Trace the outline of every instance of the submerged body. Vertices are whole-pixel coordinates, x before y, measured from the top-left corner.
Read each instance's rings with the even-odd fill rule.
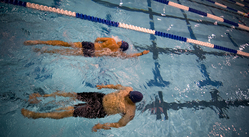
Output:
[[[86,103],[68,107],[64,108],[56,109],[59,110],[65,110],[61,112],[39,113],[33,112],[23,108],[21,111],[24,116],[30,118],[36,119],[37,118],[48,118],[59,119],[67,117],[75,117],[98,118],[102,118],[108,115],[121,114],[122,118],[116,123],[111,123],[97,124],[91,129],[96,132],[98,128],[99,129],[109,129],[112,127],[118,128],[124,126],[130,121],[134,118],[135,114],[136,107],[135,103],[141,101],[143,97],[141,93],[137,91],[133,91],[132,87],[125,87],[121,85],[97,85],[97,89],[105,88],[118,89],[118,91],[112,93],[106,94],[95,92],[72,93],[60,92],[59,91],[51,94],[47,94],[42,96],[37,93],[30,95],[29,103],[38,103],[37,97],[53,97],[57,96],[72,97],[73,99],[77,99],[86,102]]]
[[[75,49],[61,49],[47,50],[35,49],[35,51],[38,51],[44,53],[59,53],[65,55],[82,55],[86,57],[92,57],[111,56],[116,57],[118,56],[127,58],[132,57],[136,57],[149,53],[149,51],[148,50],[144,50],[144,51],[140,53],[128,54],[123,53],[128,49],[129,45],[127,42],[123,41],[116,42],[113,38],[96,38],[95,42],[94,43],[90,42],[84,42],[86,41],[80,42],[68,43],[63,41],[55,40],[43,41],[37,40],[33,40],[25,41],[24,44],[27,45],[32,45],[43,44],[57,46],[72,47]]]

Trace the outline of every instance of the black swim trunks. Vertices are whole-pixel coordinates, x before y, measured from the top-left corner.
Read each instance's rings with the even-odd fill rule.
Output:
[[[95,55],[95,54],[94,51],[95,53],[94,43],[90,42],[84,42],[83,40],[82,45],[83,53],[85,57],[94,57]]]
[[[79,104],[74,106],[74,111],[73,116],[76,117],[94,118],[102,118],[106,116],[107,115],[105,111],[104,110],[102,103],[103,98],[105,94],[101,93],[93,92],[85,92],[81,93],[77,93],[77,99],[88,103]]]

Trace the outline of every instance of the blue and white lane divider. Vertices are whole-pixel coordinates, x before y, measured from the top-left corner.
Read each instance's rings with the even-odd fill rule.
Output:
[[[105,24],[111,26],[123,28],[133,30],[151,34],[155,35],[172,39],[185,42],[191,43],[195,44],[212,48],[221,50],[232,53],[240,55],[249,57],[249,53],[244,52],[239,50],[230,49],[225,47],[220,46],[209,43],[196,40],[183,37],[171,34],[158,31],[144,28],[126,24],[107,20],[95,17],[82,14],[65,10],[41,5],[28,2],[24,2],[16,0],[0,0],[2,2],[8,3],[21,6],[35,9],[43,11],[46,11],[53,12],[74,17],[91,21]]]
[[[226,19],[224,19],[220,17],[207,13],[191,8],[188,7],[180,4],[175,3],[170,1],[164,0],[153,0],[167,5],[168,5],[184,10],[192,12],[200,15],[205,16],[212,19],[222,22],[227,23],[236,27],[238,27],[245,30],[249,31],[249,27],[242,24],[240,24],[230,21]]]
[[[228,0],[242,7],[244,7],[249,8],[249,7],[241,3],[237,2],[233,0]]]
[[[243,15],[244,16],[249,16],[249,14],[243,12],[232,8],[217,2],[211,0],[207,0],[207,1],[212,3],[223,8],[228,9]]]

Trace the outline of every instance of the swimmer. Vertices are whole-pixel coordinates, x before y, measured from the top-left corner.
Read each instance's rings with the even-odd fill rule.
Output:
[[[96,132],[99,129],[103,129],[107,130],[112,128],[111,127],[117,128],[125,126],[130,121],[134,118],[135,114],[136,107],[135,103],[139,102],[143,99],[143,95],[137,91],[133,91],[133,87],[125,87],[119,84],[115,85],[109,84],[111,85],[99,85],[95,86],[99,89],[106,88],[117,89],[118,91],[107,94],[96,92],[89,92],[77,93],[71,92],[69,93],[61,91],[58,91],[51,94],[40,95],[39,93],[35,93],[29,96],[29,103],[38,103],[39,101],[36,97],[53,97],[57,96],[70,97],[75,100],[76,99],[87,103],[78,104],[74,106],[70,106],[65,108],[59,108],[56,112],[44,113],[33,112],[23,108],[20,112],[26,117],[35,119],[40,118],[45,118],[60,119],[68,117],[74,117],[97,118],[102,118],[109,115],[121,114],[122,118],[118,122],[114,123],[107,123],[101,124],[99,123],[92,127],[92,131]],[[36,100],[33,102],[31,101]]]
[[[73,47],[73,49],[66,48],[66,49],[43,50],[36,48],[35,50],[36,52],[49,53],[59,53],[63,55],[82,55],[86,57],[94,57],[109,56],[116,57],[118,56],[126,58],[137,57],[149,53],[149,50],[144,50],[144,51],[140,53],[128,54],[130,55],[123,53],[129,48],[129,44],[127,42],[123,41],[116,42],[114,38],[96,38],[95,42],[94,43],[90,42],[78,42],[70,43],[62,41],[56,40],[43,41],[37,40],[29,40],[24,42],[24,45],[31,45],[44,44],[49,45],[56,46]]]

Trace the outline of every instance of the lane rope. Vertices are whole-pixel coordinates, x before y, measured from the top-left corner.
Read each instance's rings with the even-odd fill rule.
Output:
[[[175,3],[170,1],[164,0],[153,0],[167,5],[174,7],[184,10],[195,13],[200,15],[205,16],[212,19],[222,22],[232,25],[236,27],[238,27],[245,30],[249,31],[249,27],[242,24],[239,24],[223,18],[207,13],[191,8],[180,4]]]
[[[228,9],[232,11],[236,12],[243,15],[243,16],[247,16],[245,17],[249,16],[249,14],[243,12],[232,8],[217,2],[210,0],[205,0],[207,1],[214,4],[223,8]]]
[[[233,0],[228,0],[235,4],[240,6],[243,7],[249,8],[248,6],[241,3],[237,2]],[[246,2],[246,1],[245,0],[245,2]]]

